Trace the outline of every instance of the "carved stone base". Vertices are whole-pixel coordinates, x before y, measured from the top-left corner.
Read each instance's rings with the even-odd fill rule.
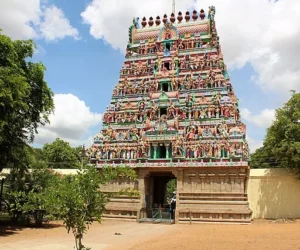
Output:
[[[128,182],[128,180],[119,180],[104,187],[107,192],[115,192],[122,188],[130,187],[140,191],[140,197],[119,197],[110,200],[106,207],[106,212],[103,218],[109,218],[127,220],[139,220],[146,216],[145,209],[152,209],[153,189],[154,187],[153,176],[172,176],[177,179],[177,185],[176,208],[175,219],[176,223],[237,223],[244,224],[251,223],[251,212],[248,201],[246,190],[249,171],[249,167],[202,167],[181,168],[159,167],[155,168],[142,168],[136,169],[139,180],[135,183]]]

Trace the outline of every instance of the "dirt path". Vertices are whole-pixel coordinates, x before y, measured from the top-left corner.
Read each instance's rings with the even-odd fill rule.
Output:
[[[169,225],[140,224],[133,222],[127,222],[105,221],[101,225],[97,223],[93,224],[84,239],[84,244],[94,250],[111,249],[128,249],[141,239],[149,240],[152,237],[157,237],[161,234],[168,233],[176,228]],[[6,230],[6,234],[0,231],[0,250],[15,250],[19,249],[26,250],[64,250],[73,249],[74,243],[73,234],[67,234],[66,229],[60,224],[49,227],[45,229],[37,229],[33,228]],[[121,233],[121,235],[115,235],[115,233]]]
[[[225,249],[254,250],[262,249],[283,250],[300,250],[300,221],[289,223],[275,223],[264,221],[257,221],[250,225],[213,225],[209,224],[187,225],[169,225],[128,223],[124,222],[105,221],[103,225],[95,224],[93,225],[84,239],[85,244],[95,250],[155,250],[170,249],[175,250],[180,249],[187,250]],[[6,231],[6,235],[0,232],[0,249],[3,250],[62,250],[73,249],[74,244],[72,235],[68,235],[64,227],[60,225],[45,229],[22,229],[14,231]],[[122,235],[114,235],[119,232]]]
[[[153,238],[148,241],[142,240],[129,250],[152,250],[165,248],[175,250],[187,250],[209,250],[213,249],[232,250],[263,250],[267,249],[274,250],[296,250],[300,249],[300,221],[292,223],[276,223],[264,221],[258,221],[250,225],[213,225],[209,224],[193,225],[176,225],[176,230],[171,233],[164,234],[156,239]]]

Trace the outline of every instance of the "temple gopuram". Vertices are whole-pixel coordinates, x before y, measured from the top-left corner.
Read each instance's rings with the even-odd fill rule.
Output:
[[[172,217],[176,223],[217,222],[250,223],[251,217],[246,190],[249,173],[249,149],[246,139],[246,127],[241,121],[238,99],[235,94],[223,57],[216,28],[215,16],[216,10],[212,5],[206,14],[203,8],[199,13],[196,11],[167,16],[139,20],[135,18],[129,29],[129,40],[119,80],[115,87],[111,101],[103,117],[103,124],[101,132],[95,136],[93,146],[89,149],[90,161],[100,170],[109,166],[130,167],[136,171],[138,178],[135,182],[121,176],[115,181],[100,188],[105,192],[114,192],[125,188],[135,190],[140,194],[133,197],[124,195],[109,200],[104,217],[115,219],[130,219],[140,221],[153,216],[153,209],[167,209],[168,205],[166,200],[167,184],[170,180],[176,180],[176,209]]]

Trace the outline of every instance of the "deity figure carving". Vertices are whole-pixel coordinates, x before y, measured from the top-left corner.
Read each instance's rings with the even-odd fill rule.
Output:
[[[146,104],[144,100],[143,100],[139,103],[138,104],[139,112],[140,112],[144,110],[145,110],[146,106]]]
[[[175,118],[175,107],[172,101],[170,99],[169,103],[168,112],[168,118],[172,119]]]
[[[228,133],[228,127],[225,121],[224,121],[219,125],[218,130],[218,131],[223,138],[228,138],[229,134]]]
[[[152,120],[156,119],[157,116],[158,106],[154,101],[152,101],[152,105],[150,113],[150,120]]]
[[[182,141],[178,136],[173,144],[173,156],[176,157],[183,157],[183,153],[184,153],[182,145],[183,143]]]
[[[131,166],[141,166],[136,162],[137,158],[143,166],[149,158],[154,161],[147,164],[158,163],[163,154],[168,159],[174,157],[176,161],[184,162],[186,158],[193,159],[195,166],[222,165],[217,161],[229,162],[230,156],[234,162],[240,161],[243,163],[249,156],[249,148],[245,141],[246,127],[241,121],[238,99],[235,95],[226,66],[224,62],[218,35],[215,30],[214,16],[215,10],[211,8],[207,22],[202,19],[188,24],[176,25],[167,24],[163,27],[156,28],[151,25],[143,24],[144,29],[136,30],[132,25],[131,30],[130,42],[126,50],[126,59],[123,64],[120,73],[120,78],[113,91],[113,98],[103,117],[103,132],[95,136],[93,145],[87,153],[101,165],[105,162],[118,164],[122,162]],[[208,37],[202,31],[208,24]],[[160,148],[162,145],[166,146],[166,153]],[[167,149],[167,145],[171,145],[173,151]],[[205,17],[204,10],[201,15]],[[155,144],[161,146],[154,148]],[[214,158],[213,161],[206,158]]]
[[[218,92],[213,98],[213,103],[216,105],[220,105],[221,103],[221,101],[222,97],[220,93]]]
[[[243,155],[247,160],[249,157],[249,147],[247,142],[244,142]]]
[[[148,145],[145,140],[141,140],[139,145],[138,158],[142,158],[146,157],[147,158],[148,156],[149,143]]]
[[[171,38],[171,34],[170,30],[167,29],[165,32],[165,36],[164,39],[166,40],[170,40]]]
[[[116,111],[120,111],[122,107],[122,103],[118,101],[114,104],[114,110]]]
[[[200,108],[200,118],[203,119],[207,117],[207,109],[206,108],[202,108],[201,110]]]
[[[171,78],[171,87],[172,91],[177,90],[178,89],[177,82],[174,76]]]
[[[177,51],[177,42],[173,42],[171,49],[171,51]]]
[[[191,107],[193,104],[194,103],[192,94],[188,93],[185,99],[185,102],[187,107]]]
[[[104,138],[102,133],[101,132],[99,133],[94,137],[94,141],[95,143],[99,143],[103,142],[103,140]]]
[[[130,110],[133,108],[133,104],[129,101],[125,104],[125,109]]]
[[[196,130],[194,126],[190,126],[188,129],[186,137],[187,140],[194,140],[195,138]]]
[[[110,126],[107,128],[106,134],[110,140],[111,138],[112,140],[113,130]]]

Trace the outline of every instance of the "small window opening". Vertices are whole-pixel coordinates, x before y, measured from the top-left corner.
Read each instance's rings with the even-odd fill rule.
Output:
[[[166,148],[163,144],[162,146],[159,146],[158,149],[158,154],[160,159],[166,159],[167,158],[166,155],[167,155]]]
[[[165,62],[165,64],[164,65],[167,70],[170,70],[170,63],[169,62]]]
[[[169,83],[163,83],[162,86],[161,90],[165,92],[168,92],[169,91],[168,84]]]
[[[169,51],[170,51],[171,47],[170,43],[167,43],[166,46],[166,50]]]
[[[167,109],[165,108],[161,108],[160,111],[160,116],[165,115],[167,115]]]

